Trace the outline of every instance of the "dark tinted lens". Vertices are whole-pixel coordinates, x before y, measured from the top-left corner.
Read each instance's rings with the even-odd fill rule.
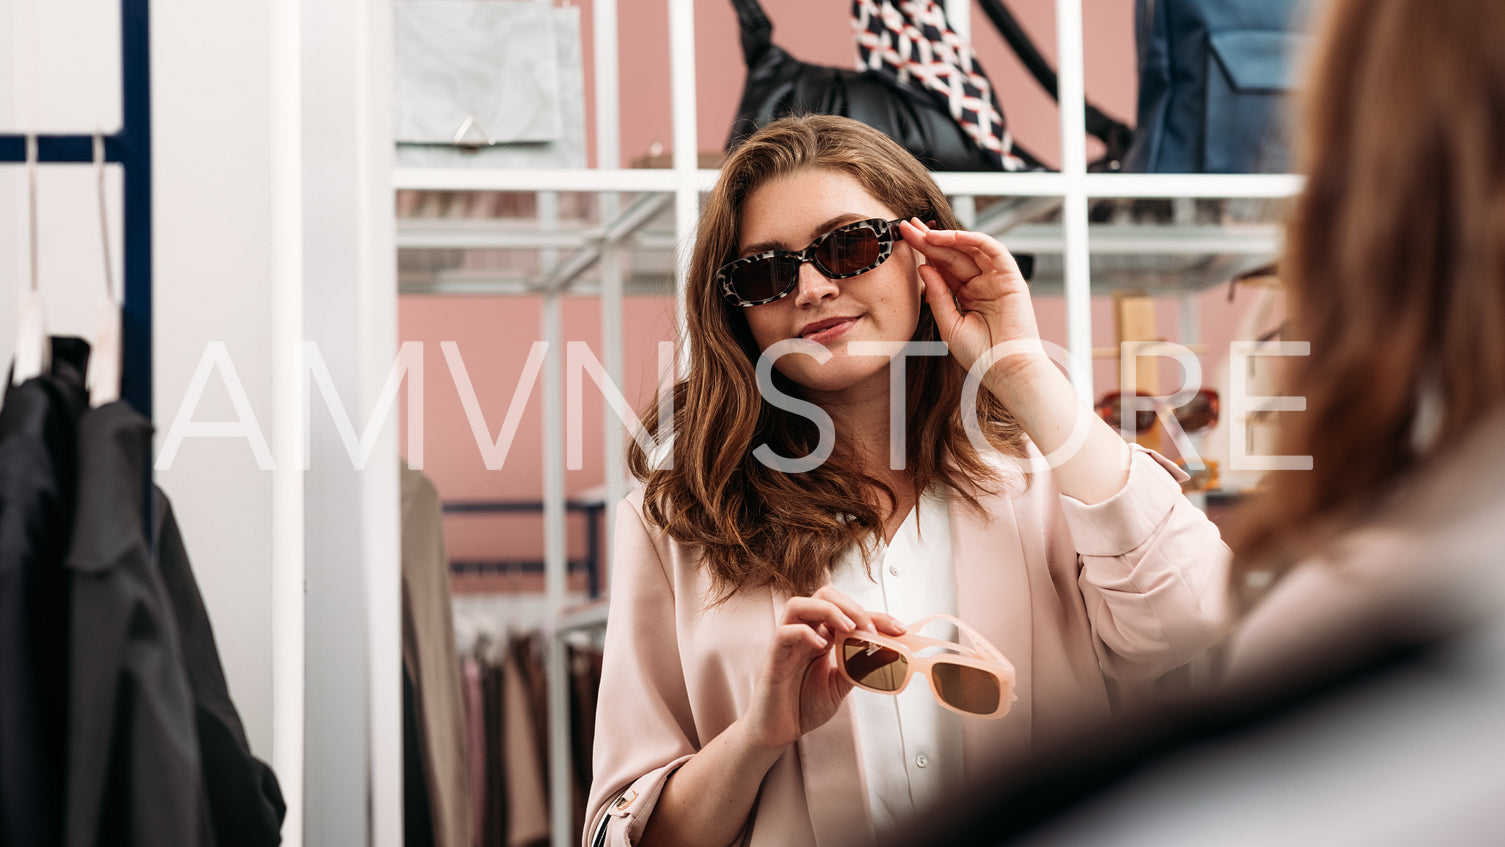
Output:
[[[1116,430],[1120,428],[1122,406],[1121,397],[1115,393],[1104,397],[1099,403],[1097,409],[1100,417],[1111,427]]]
[[[1123,420],[1123,400],[1121,395],[1114,393],[1100,401],[1097,410],[1100,417],[1111,427],[1116,430],[1121,429]],[[1134,433],[1143,432],[1148,430],[1156,424],[1156,412],[1152,409],[1141,409],[1134,412]]]
[[[798,261],[789,257],[771,257],[740,266],[730,274],[731,287],[738,297],[747,302],[766,301],[782,294],[789,286],[790,281],[796,278],[798,271]]]
[[[1219,401],[1217,395],[1209,390],[1202,390],[1187,404],[1179,408],[1175,412],[1178,421],[1185,430],[1192,433],[1217,424]]]
[[[988,715],[997,711],[1001,700],[1001,687],[997,676],[973,667],[938,661],[930,670],[938,696],[941,700],[955,708],[973,714]]]
[[[850,228],[832,231],[817,248],[815,258],[830,274],[853,274],[870,269],[877,264],[881,249],[880,237],[869,223]]]
[[[905,681],[907,674],[907,658],[900,653],[872,642],[854,638],[848,638],[843,642],[842,655],[846,673],[857,683],[876,690],[888,692],[898,691]]]

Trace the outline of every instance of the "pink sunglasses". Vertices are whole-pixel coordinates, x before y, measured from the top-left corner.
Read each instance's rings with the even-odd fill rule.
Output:
[[[868,632],[855,632],[841,637],[833,646],[842,676],[857,687],[879,693],[896,694],[905,689],[913,675],[919,672],[928,678],[935,697],[942,706],[960,714],[991,718],[1003,718],[1014,700],[1015,668],[1009,661],[977,632],[953,616],[937,613],[915,623],[905,635],[893,637]],[[914,634],[935,620],[951,623],[976,646],[969,648],[957,643]],[[938,648],[946,652],[923,656],[918,651]]]

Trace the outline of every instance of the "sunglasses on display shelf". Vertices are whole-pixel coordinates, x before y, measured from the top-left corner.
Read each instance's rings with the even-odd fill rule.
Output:
[[[1009,661],[977,632],[953,616],[938,613],[909,626],[910,632],[896,638],[868,632],[855,632],[841,637],[833,647],[842,676],[857,687],[877,693],[896,694],[904,690],[916,673],[926,676],[936,699],[944,707],[959,714],[989,718],[1003,718],[1014,700],[1015,668]],[[939,621],[952,624],[976,646],[970,648],[954,642],[914,634],[927,625]],[[929,655],[920,655],[920,651],[946,651]]]
[[[1170,411],[1185,432],[1193,433],[1215,426],[1219,418],[1220,400],[1216,390],[1203,388],[1184,404],[1173,408],[1157,399],[1152,409],[1139,408],[1135,410],[1134,432],[1145,431],[1154,426],[1158,410]],[[1096,405],[1096,411],[1102,419],[1115,429],[1121,430],[1123,421],[1123,393],[1116,391],[1105,393]],[[1139,392],[1138,397],[1153,397],[1156,396]]]
[[[1198,465],[1191,465],[1184,459],[1177,459],[1176,466],[1188,474],[1189,478],[1181,483],[1182,493],[1191,493],[1216,489],[1221,486],[1217,460],[1203,458]]]

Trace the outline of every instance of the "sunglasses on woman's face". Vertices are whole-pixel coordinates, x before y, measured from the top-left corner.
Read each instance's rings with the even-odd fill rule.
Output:
[[[1188,433],[1197,432],[1216,425],[1219,418],[1220,398],[1214,389],[1202,388],[1186,403],[1173,409],[1162,403],[1157,403],[1154,408],[1147,409],[1141,408],[1135,410],[1134,416],[1135,432],[1147,431],[1154,426],[1158,409],[1166,409],[1172,412],[1180,426]],[[1122,429],[1123,417],[1123,395],[1115,390],[1106,394],[1098,401],[1096,409],[1101,418],[1115,429]],[[1140,398],[1154,395],[1139,394]]]
[[[936,614],[910,626],[910,632],[896,638],[867,632],[855,632],[841,637],[833,647],[842,676],[854,685],[872,692],[895,694],[904,690],[916,672],[928,677],[934,696],[942,706],[960,714],[990,718],[1004,717],[1014,699],[1015,669],[1009,661],[977,632],[950,615]],[[976,648],[967,648],[957,643],[913,634],[935,620],[953,624],[973,642]],[[943,651],[922,657],[918,651],[937,649]]]
[[[833,280],[851,278],[875,269],[890,257],[897,234],[896,228],[903,220],[868,219],[842,225],[818,237],[803,251],[769,250],[728,262],[719,269],[715,278],[728,302],[735,306],[748,307],[765,304],[785,297],[795,289],[801,266],[809,261],[827,278]]]

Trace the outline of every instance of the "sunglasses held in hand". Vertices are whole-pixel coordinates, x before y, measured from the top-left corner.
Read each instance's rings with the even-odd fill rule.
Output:
[[[879,693],[896,694],[903,691],[917,672],[928,678],[934,695],[942,706],[960,714],[990,718],[1004,718],[1014,700],[1015,669],[1009,661],[977,632],[953,616],[937,613],[918,622],[903,636],[891,637],[869,632],[856,632],[844,636],[833,645],[841,674],[856,687]],[[969,648],[957,643],[914,634],[936,620],[951,623],[976,646]],[[946,652],[923,656],[918,651],[938,648]]]

